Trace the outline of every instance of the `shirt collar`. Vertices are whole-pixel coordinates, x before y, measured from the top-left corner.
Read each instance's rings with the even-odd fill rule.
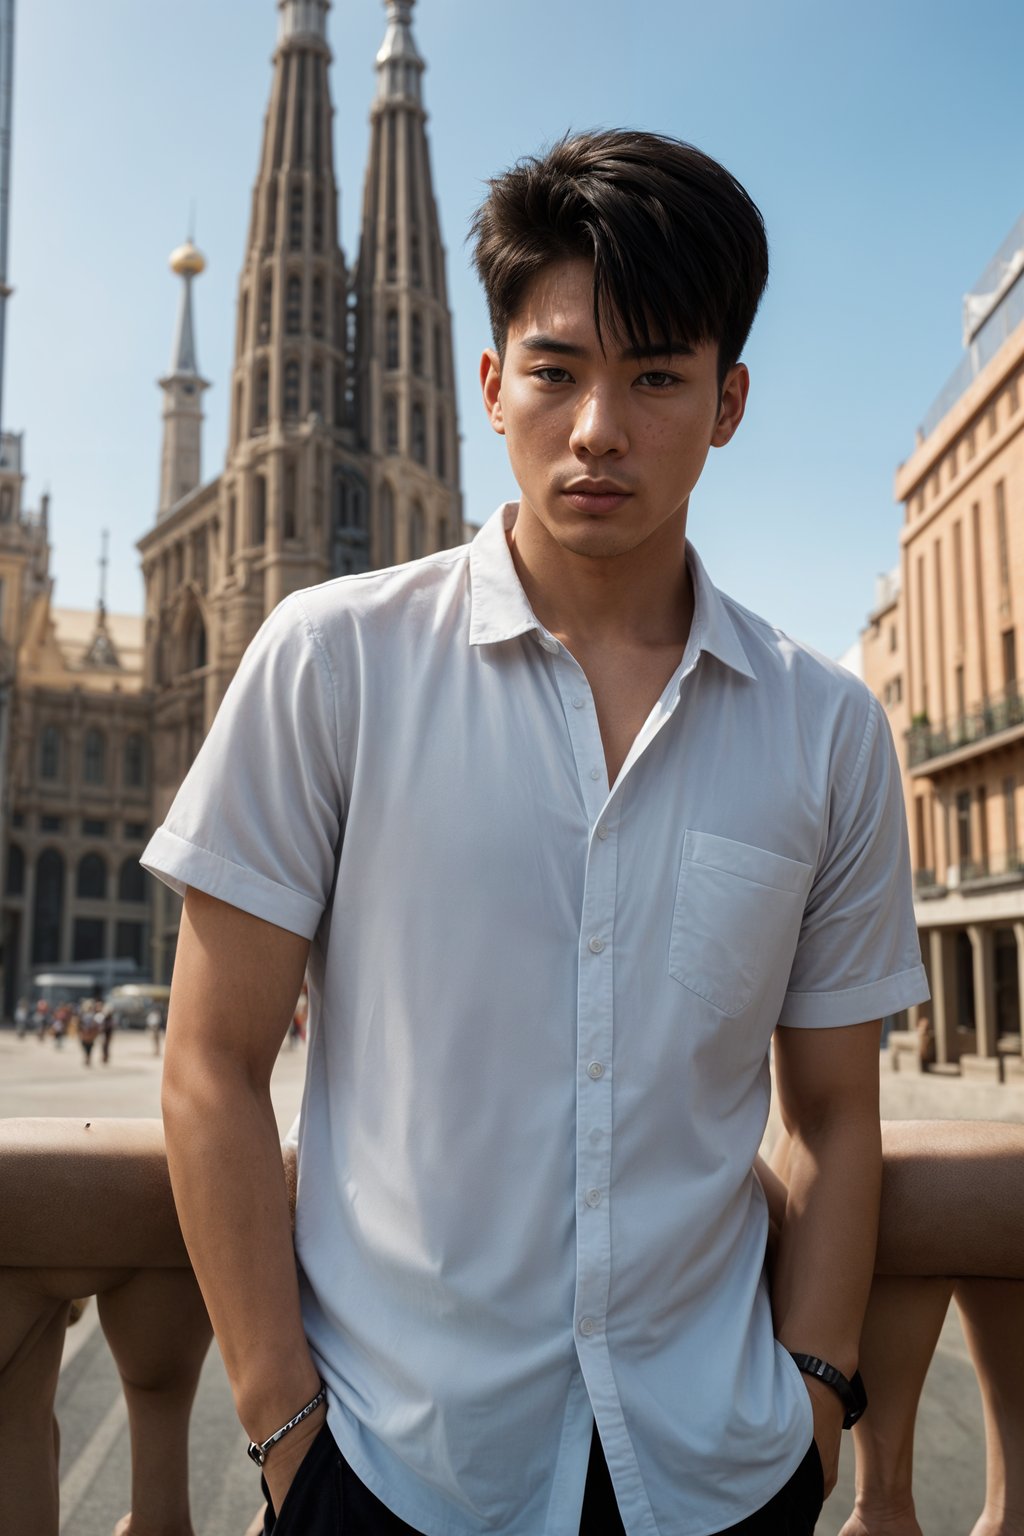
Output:
[[[510,501],[498,509],[479,530],[470,546],[471,610],[469,644],[474,645],[501,643],[531,631],[545,633],[531,608],[514,567],[506,536],[517,516],[518,504]],[[721,593],[712,583],[692,543],[687,540],[687,557],[693,582],[695,603],[688,653],[709,652],[725,665],[752,679],[756,677]]]

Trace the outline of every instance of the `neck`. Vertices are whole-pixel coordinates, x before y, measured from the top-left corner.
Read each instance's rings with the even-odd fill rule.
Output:
[[[636,548],[603,557],[577,553],[558,543],[524,498],[508,538],[514,565],[531,606],[539,621],[571,650],[576,646],[653,648],[685,645],[692,621],[694,598],[686,558],[686,504]]]

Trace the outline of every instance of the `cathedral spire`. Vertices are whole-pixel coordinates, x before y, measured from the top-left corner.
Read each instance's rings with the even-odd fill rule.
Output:
[[[164,427],[158,517],[166,515],[175,504],[200,484],[201,476],[202,393],[210,386],[198,371],[192,301],[192,283],[205,269],[205,259],[190,239],[172,253],[169,262],[172,271],[183,280],[170,371],[159,383],[164,393],[163,419]]]
[[[425,67],[412,35],[412,12],[414,0],[385,0],[388,19],[387,32],[376,58],[379,102],[407,100],[420,104],[422,74]]]

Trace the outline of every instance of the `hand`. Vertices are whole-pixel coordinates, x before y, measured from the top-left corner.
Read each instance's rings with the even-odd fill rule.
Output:
[[[804,1374],[803,1379],[811,1401],[814,1420],[814,1438],[821,1460],[824,1477],[824,1493],[826,1500],[836,1484],[843,1423],[845,1412],[842,1402],[832,1389],[815,1378]]]
[[[269,1490],[275,1516],[280,1514],[284,1501],[301,1464],[324,1424],[326,1417],[326,1405],[322,1404],[317,1410],[288,1433],[268,1452],[262,1471]]]

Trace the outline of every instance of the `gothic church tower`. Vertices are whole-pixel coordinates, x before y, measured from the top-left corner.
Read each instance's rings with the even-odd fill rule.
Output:
[[[433,190],[422,94],[423,63],[411,31],[412,0],[386,0],[387,31],[376,61],[378,84],[371,117],[371,147],[365,182],[361,239],[356,282],[356,348],[359,438],[370,450],[374,498],[375,564],[389,564],[462,542],[462,518],[451,322],[447,299],[444,251]]]

